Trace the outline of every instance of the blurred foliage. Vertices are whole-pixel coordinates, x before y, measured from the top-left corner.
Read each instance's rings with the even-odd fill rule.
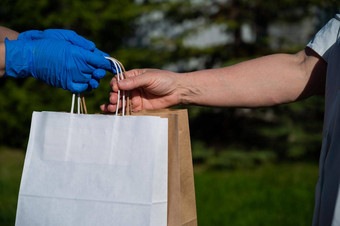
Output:
[[[161,20],[154,20],[155,24],[165,23],[164,33],[158,36],[154,41],[164,49],[170,50],[172,60],[176,59],[179,61],[205,56],[204,68],[210,68],[235,58],[244,57],[248,58],[252,56],[259,55],[268,54],[272,52],[269,46],[270,41],[269,32],[269,26],[277,22],[287,23],[292,25],[297,24],[310,16],[314,16],[318,17],[320,23],[318,28],[330,19],[340,9],[340,2],[333,0],[325,0],[321,1],[313,0],[280,0],[274,1],[252,0],[221,0],[205,1],[146,1],[149,2],[156,2],[159,9],[164,12]],[[194,48],[185,44],[186,38],[199,35],[202,30],[215,26],[222,25],[224,32],[228,34],[233,41],[205,48]],[[246,42],[242,36],[242,29],[243,25],[249,25],[253,30],[255,39],[254,42]]]
[[[239,164],[245,167],[252,167],[260,163],[272,162],[270,160],[283,161],[315,161],[318,159],[321,146],[323,114],[324,101],[322,97],[313,97],[298,103],[288,104],[278,106],[270,108],[248,109],[222,109],[216,108],[212,109],[206,108],[191,110],[190,124],[191,134],[193,138],[193,158],[195,163],[206,163],[208,160],[210,166],[218,168],[239,168]],[[236,165],[228,163],[228,158],[233,160]],[[209,152],[202,155],[204,151]]]
[[[268,31],[269,26],[278,22],[290,25],[297,24],[307,18],[314,18],[318,23],[310,23],[316,31],[336,13],[340,5],[339,1],[329,0],[318,1],[314,0],[281,0],[277,1],[247,0],[180,1],[124,0],[111,1],[105,0],[1,0],[0,5],[0,24],[21,32],[33,29],[61,28],[70,29],[95,42],[98,48],[119,59],[127,69],[142,67],[167,68],[172,65],[179,72],[231,65],[241,61],[274,52],[270,47],[271,38]],[[320,147],[324,105],[322,97],[315,97],[303,102],[262,109],[229,109],[197,107],[189,107],[194,161],[198,163],[205,163],[213,168],[227,168],[250,167],[270,161],[299,160],[305,159],[316,160]],[[5,146],[25,148],[27,141],[32,111],[50,110],[55,111],[70,111],[71,94],[67,91],[50,87],[31,78],[14,80],[9,78],[0,80],[0,143]],[[211,27],[221,25],[223,32],[231,37],[232,42],[226,42],[208,46],[198,46],[185,44],[190,38]],[[108,83],[113,75],[109,74],[102,82],[98,89],[86,94],[88,108],[90,113],[99,113],[99,104],[106,103],[110,89]],[[255,40],[251,42],[244,40],[241,34],[243,24],[248,24],[254,33]],[[291,48],[279,50],[285,52],[295,52],[304,46],[292,46]]]

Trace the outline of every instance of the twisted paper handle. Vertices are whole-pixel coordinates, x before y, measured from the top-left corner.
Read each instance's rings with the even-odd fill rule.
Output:
[[[127,92],[123,90],[122,93],[122,116],[125,116],[125,111],[127,112],[126,115],[131,115],[132,113],[132,104],[130,98],[130,92]],[[121,62],[120,62],[116,59],[112,57],[104,57],[109,60],[113,63],[113,66],[117,73],[117,79],[118,81],[122,80],[126,78],[125,69]],[[87,110],[85,102],[85,97],[80,94],[78,94],[77,103],[77,113],[87,114]],[[118,115],[119,111],[119,107],[121,94],[120,90],[118,90],[118,97],[116,110],[115,114]],[[71,113],[74,113],[75,98],[75,94],[72,95]]]
[[[87,114],[87,110],[85,101],[85,97],[80,94],[78,94],[77,103],[77,113],[80,114],[80,113],[83,114]],[[75,98],[75,94],[73,94],[72,97],[71,111],[69,112],[74,113]]]
[[[127,91],[127,92],[123,90],[122,93],[122,116],[124,116],[125,115],[125,111],[127,112],[126,115],[130,115],[132,114],[132,104],[130,98],[130,92]],[[124,67],[123,64],[116,59],[112,57],[104,57],[107,59],[111,61],[117,73],[117,82],[126,78],[126,72]],[[120,102],[120,97],[121,93],[119,89],[118,91],[118,97],[116,110],[115,114],[118,115],[119,106]]]

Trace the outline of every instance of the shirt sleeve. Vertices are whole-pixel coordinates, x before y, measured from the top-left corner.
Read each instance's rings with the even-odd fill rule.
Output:
[[[317,53],[327,62],[328,62],[328,58],[330,51],[330,50],[335,43],[339,37],[340,27],[340,14],[336,14],[336,16],[327,23],[313,38],[307,45],[307,47],[309,47],[315,51]]]

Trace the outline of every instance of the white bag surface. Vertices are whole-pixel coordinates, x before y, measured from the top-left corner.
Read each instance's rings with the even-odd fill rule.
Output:
[[[165,226],[167,222],[167,169],[168,125],[167,119],[150,116],[132,116],[92,115],[49,112],[33,112],[29,141],[20,188],[16,221],[16,226],[46,226],[50,225],[61,226],[68,225],[72,226],[117,225],[131,226],[135,225],[142,226]]]

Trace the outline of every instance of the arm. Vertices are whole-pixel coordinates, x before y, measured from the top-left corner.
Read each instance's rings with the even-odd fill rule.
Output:
[[[3,76],[5,72],[5,43],[0,41],[0,78],[3,77]]]
[[[11,40],[16,40],[19,34],[19,33],[15,31],[2,26],[0,26],[0,76],[1,78],[4,74],[5,70],[5,45],[4,41],[6,37]]]
[[[228,67],[216,69],[200,71],[189,73],[181,79],[181,83],[188,89],[183,89],[179,94],[180,103],[184,103],[213,106],[230,107],[253,107],[270,106],[278,104],[287,103],[306,98],[313,95],[324,93],[326,73],[326,62],[313,51],[308,48],[296,54],[279,54],[271,55],[247,61]]]
[[[19,33],[15,31],[5,27],[1,26],[0,27],[0,41],[2,42],[4,41],[6,37],[11,40],[16,40],[18,37]]]
[[[323,94],[325,88],[326,68],[327,64],[320,56],[310,49],[307,48],[296,54],[277,54],[263,57],[247,61],[228,67],[216,69],[205,70],[182,74],[159,70],[142,69],[129,71],[127,73],[127,79],[118,83],[114,78],[111,83],[113,91],[110,95],[110,104],[101,106],[102,111],[113,112],[115,109],[117,101],[117,93],[118,88],[124,90],[132,90],[132,96],[133,110],[137,111],[144,109],[156,109],[163,108],[179,104],[189,104],[224,107],[253,107],[268,106],[296,101],[317,94]]]

